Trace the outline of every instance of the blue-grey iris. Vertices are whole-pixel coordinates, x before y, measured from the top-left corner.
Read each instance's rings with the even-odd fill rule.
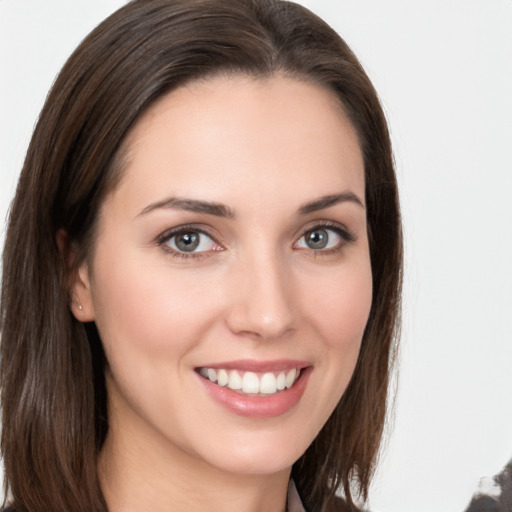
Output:
[[[177,248],[182,251],[187,252],[191,252],[195,250],[198,246],[200,241],[200,235],[195,232],[183,232],[176,235],[175,242]]]
[[[310,231],[305,234],[305,241],[308,247],[312,249],[322,249],[326,247],[328,243],[329,239],[329,235],[326,229],[316,229],[311,231]]]

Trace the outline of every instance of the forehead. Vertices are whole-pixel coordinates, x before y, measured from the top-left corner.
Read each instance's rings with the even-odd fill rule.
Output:
[[[361,194],[364,189],[364,166],[356,132],[334,93],[318,85],[280,76],[265,79],[243,76],[219,77],[193,82],[168,94],[155,103],[139,120],[125,141],[126,164],[120,189],[129,188],[140,196],[141,202],[154,199],[156,191],[178,195],[207,195],[207,199],[225,200],[234,195],[252,191],[259,194],[294,193],[299,196],[316,193],[322,195],[348,187]],[[311,190],[313,184],[318,190]]]

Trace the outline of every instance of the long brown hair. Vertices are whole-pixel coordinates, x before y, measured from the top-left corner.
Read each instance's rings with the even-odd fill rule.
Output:
[[[350,506],[354,490],[366,498],[382,435],[385,418],[389,375],[395,355],[401,288],[402,248],[399,206],[390,142],[385,118],[371,82],[347,45],[327,24],[302,6],[279,0],[133,0],[97,27],[80,45],[63,68],[48,97],[32,137],[11,209],[3,258],[1,374],[2,428],[1,446],[5,465],[5,488],[18,512],[107,511],[97,477],[97,458],[108,430],[103,350],[94,324],[80,324],[70,312],[67,263],[57,244],[57,233],[62,232],[79,252],[75,264],[82,262],[94,241],[95,224],[103,199],[117,184],[123,170],[122,143],[133,124],[157,98],[190,81],[222,73],[267,76],[279,73],[325,86],[336,94],[356,129],[365,162],[367,216],[373,279],[373,302],[355,372],[342,399],[321,432],[293,468],[293,477],[309,511],[321,511],[341,487]]]

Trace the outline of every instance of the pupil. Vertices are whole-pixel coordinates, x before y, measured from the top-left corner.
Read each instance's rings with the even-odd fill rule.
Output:
[[[306,238],[307,244],[310,248],[315,249],[321,249],[325,248],[328,242],[328,234],[326,230],[320,229],[322,230],[315,230],[308,233]]]
[[[190,252],[194,250],[198,247],[199,243],[199,237],[198,233],[190,232],[186,232],[179,234],[176,238],[176,246],[181,250],[186,252]]]

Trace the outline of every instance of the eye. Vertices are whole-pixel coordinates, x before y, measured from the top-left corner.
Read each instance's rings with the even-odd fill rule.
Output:
[[[340,234],[335,233],[332,229],[324,228],[315,228],[306,232],[299,240],[297,244],[299,248],[305,248],[315,250],[320,250],[329,249],[337,246],[341,240]]]
[[[212,238],[202,231],[191,229],[183,229],[171,232],[163,236],[160,243],[173,252],[178,253],[184,256],[188,254],[200,253],[218,250],[220,250],[221,246],[215,242]]]
[[[353,236],[346,230],[338,226],[317,226],[305,232],[295,244],[295,248],[303,249],[307,249],[315,251],[325,251],[341,249],[344,243],[350,242],[354,240]]]

